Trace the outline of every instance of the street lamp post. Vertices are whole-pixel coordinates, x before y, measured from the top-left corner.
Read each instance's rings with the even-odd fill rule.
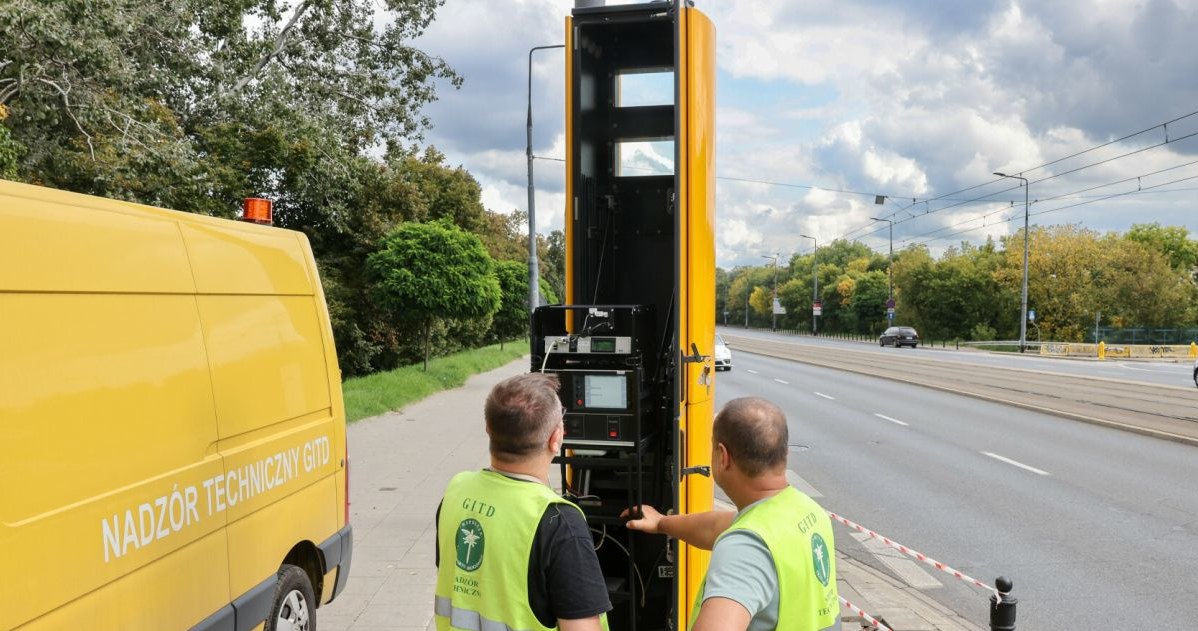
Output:
[[[528,87],[526,139],[527,176],[529,259],[529,314],[539,306],[539,267],[535,224],[534,161],[532,146],[532,132],[533,126],[531,101],[532,77],[532,65],[533,53],[538,50],[564,48],[564,45],[535,46],[529,50],[528,61]]]
[[[1026,335],[1028,307],[1027,303],[1028,295],[1028,266],[1029,244],[1029,211],[1030,207],[1029,196],[1029,180],[1021,175],[1009,175],[999,172],[992,173],[1001,177],[1021,180],[1025,189],[1025,214],[1024,237],[1023,270],[1021,301],[1021,314],[1019,348],[1022,354],[1026,349]]]
[[[800,237],[810,239],[814,241],[813,264],[813,301],[812,306],[813,330],[813,335],[817,335],[818,329],[817,323],[819,318],[814,312],[815,304],[818,303],[818,240],[813,237],[801,234]]]
[[[889,243],[888,284],[889,284],[888,295],[888,308],[893,302],[894,297],[893,290],[893,273],[892,269],[893,263],[893,220],[882,218],[870,218],[874,221],[886,221],[889,225]]]

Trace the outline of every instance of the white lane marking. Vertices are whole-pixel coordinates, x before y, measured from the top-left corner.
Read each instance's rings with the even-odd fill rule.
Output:
[[[812,498],[822,498],[824,496],[808,482],[791,469],[786,469],[786,477],[791,486],[796,488]]]
[[[902,426],[909,426],[909,424],[907,423],[890,417],[879,413],[874,413],[875,416],[882,419]]]
[[[814,395],[830,400],[834,400],[836,399],[832,396],[819,392],[813,392]]]
[[[749,369],[746,371],[751,374],[759,374],[758,371],[757,371]]]
[[[1180,365],[1173,365],[1178,367],[1177,368],[1167,367],[1163,370],[1157,370],[1130,366],[1121,362],[1118,366],[1130,370],[1154,373],[1166,373],[1181,372],[1188,369],[1188,366]]]
[[[864,547],[898,575],[901,579],[912,587],[919,589],[929,589],[942,587],[943,584],[927,572],[914,561],[897,550],[863,533],[853,532],[852,537],[861,543]]]
[[[982,454],[1000,461],[1020,468],[1039,475],[1046,476],[1050,475],[1048,472],[1019,462],[1000,455],[985,451],[981,451]]]
[[[784,385],[789,385],[789,382],[779,379],[775,378],[774,381]]]

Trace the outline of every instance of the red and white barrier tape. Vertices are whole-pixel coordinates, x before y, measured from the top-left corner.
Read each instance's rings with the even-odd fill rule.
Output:
[[[879,631],[893,631],[889,627],[871,616],[843,597],[839,597],[840,602],[854,612],[869,622]]]
[[[968,583],[989,591],[994,594],[998,602],[1002,603],[1002,594],[994,587],[986,584],[927,556],[917,551],[911,549],[830,511],[826,511],[832,519],[884,543],[889,546]]]

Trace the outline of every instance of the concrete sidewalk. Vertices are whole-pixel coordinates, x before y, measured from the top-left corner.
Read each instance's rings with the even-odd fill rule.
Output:
[[[464,387],[435,395],[403,410],[360,421],[349,427],[351,521],[355,541],[350,577],[344,593],[317,613],[320,631],[425,631],[432,628],[432,602],[436,575],[434,563],[434,514],[448,480],[459,471],[484,467],[489,461],[482,416],[483,402],[491,387],[501,379],[527,371],[527,359],[521,359],[494,371],[471,378]],[[896,631],[982,631],[982,627],[967,622],[914,589],[870,567],[839,554],[838,561],[840,595],[875,616],[883,616]],[[859,631],[862,627],[856,615],[846,609],[842,613],[844,631]]]

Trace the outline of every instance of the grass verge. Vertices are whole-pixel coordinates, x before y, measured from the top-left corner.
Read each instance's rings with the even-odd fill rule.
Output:
[[[497,344],[429,360],[428,373],[422,369],[422,363],[346,380],[342,385],[345,403],[347,421],[351,422],[397,409],[441,391],[461,386],[470,376],[497,368],[529,353],[529,346],[526,340],[504,343],[503,350]]]

